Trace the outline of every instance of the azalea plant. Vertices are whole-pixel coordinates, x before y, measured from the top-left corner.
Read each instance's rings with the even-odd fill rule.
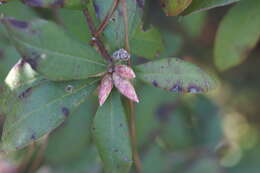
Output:
[[[136,127],[136,117],[143,117],[139,110],[143,109],[148,111],[153,109],[152,105],[143,106],[150,94],[158,92],[158,87],[168,94],[160,94],[149,99],[174,99],[193,94],[204,94],[220,86],[214,75],[210,75],[211,71],[186,58],[176,58],[171,50],[175,46],[163,37],[164,31],[149,22],[153,3],[148,0],[73,0],[69,1],[49,0],[23,0],[24,5],[18,2],[11,2],[0,0],[1,23],[0,32],[1,42],[7,43],[3,50],[12,50],[6,54],[9,56],[14,52],[18,60],[7,74],[0,90],[1,114],[5,115],[5,119],[1,141],[1,151],[7,155],[19,151],[23,161],[18,167],[9,169],[32,172],[41,167],[42,158],[51,160],[55,163],[59,163],[62,158],[72,159],[87,155],[93,166],[98,157],[102,161],[103,171],[109,173],[126,173],[130,170],[141,173],[143,168],[138,149],[139,144]],[[237,10],[251,9],[249,16],[258,15],[259,3],[255,1],[238,3],[224,20],[218,32],[215,49],[215,59],[216,65],[221,71],[234,66],[245,58],[244,49],[237,52],[230,53],[230,60],[224,62],[227,52],[241,46],[251,50],[256,44],[259,38],[259,22],[247,31],[241,26],[241,31],[248,33],[247,37],[238,43],[230,44],[237,36],[224,27],[232,23],[232,15],[236,16]],[[193,14],[203,10],[232,3],[239,0],[219,0],[207,2],[202,0],[161,0],[156,6],[164,16],[184,16]],[[67,149],[63,150],[58,147],[59,141],[64,141]],[[150,121],[146,121],[142,126],[149,126]],[[22,15],[14,14],[21,9]],[[8,170],[8,163],[3,164]],[[30,164],[29,168],[23,165]]]

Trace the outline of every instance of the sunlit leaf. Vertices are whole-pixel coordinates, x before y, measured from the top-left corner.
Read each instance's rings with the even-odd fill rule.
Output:
[[[185,10],[183,14],[188,14],[202,11],[211,9],[212,8],[218,7],[230,4],[241,0],[193,0],[189,7]]]
[[[216,85],[215,81],[206,73],[196,66],[192,64],[176,58],[170,58],[150,62],[137,66],[136,69],[137,77],[146,82],[151,84],[156,87],[162,88],[174,92],[179,92],[198,93],[205,92],[213,89]]]
[[[218,31],[215,43],[214,53],[215,63],[219,70],[226,70],[239,64],[243,62],[249,53],[255,46],[257,42],[260,38],[260,15],[259,11],[260,7],[260,1],[256,0],[249,1],[245,1],[241,2],[229,11],[222,21]]]
[[[26,62],[27,62],[31,65],[33,69],[47,77],[49,79],[59,81],[65,80],[80,79],[85,79],[92,75],[105,71],[106,67],[102,58],[93,48],[86,44],[76,41],[71,38],[60,28],[53,23],[43,20],[35,20],[29,23],[24,21],[17,20],[12,18],[5,18],[1,21],[6,25],[6,29],[9,33],[11,39],[15,45],[18,51]]]
[[[161,5],[167,16],[175,16],[179,14],[184,10],[191,4],[192,0],[180,0],[182,1],[178,0],[159,0],[161,1]]]
[[[83,80],[80,82],[65,82],[55,83],[44,79],[33,71],[29,65],[23,61],[19,61],[13,68],[8,75],[6,79],[6,88],[1,94],[1,108],[4,112],[6,116],[6,120],[4,126],[1,149],[7,151],[22,148],[56,128],[84,101],[96,87],[97,81],[89,80],[87,81]]]

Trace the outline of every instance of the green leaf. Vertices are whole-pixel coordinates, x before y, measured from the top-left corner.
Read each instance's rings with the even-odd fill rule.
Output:
[[[190,36],[194,38],[198,38],[202,33],[203,31],[203,27],[205,27],[205,23],[207,19],[207,12],[200,12],[202,13],[193,14],[195,15],[184,16],[180,22]]]
[[[60,8],[57,12],[59,16],[60,22],[67,32],[77,39],[84,42],[84,43],[88,43],[92,40],[92,36],[88,26],[87,25],[86,19],[82,11],[78,10],[72,10],[68,9]],[[89,3],[88,2],[87,7],[92,18],[94,24],[97,25],[98,21],[96,17],[96,15],[94,7],[93,8],[92,3]]]
[[[141,102],[136,105],[136,120],[137,142],[139,147],[141,147],[148,142],[155,129],[159,129],[160,127],[160,121],[158,121],[158,119],[160,115],[158,115],[158,109],[161,105],[162,103],[169,102],[175,102],[176,97],[172,94],[170,94],[166,91],[162,90],[158,88],[155,88],[149,85],[143,85],[143,82],[142,84],[142,88],[137,89],[140,100],[140,101]],[[144,125],[148,123],[150,124],[148,125]]]
[[[62,8],[79,9],[83,9],[86,4],[85,1],[79,0],[22,0],[22,2],[29,6],[34,7],[51,8]]]
[[[131,167],[132,161],[131,147],[130,142],[128,130],[128,125],[125,114],[124,109],[121,102],[119,93],[113,92],[112,94],[103,106],[99,107],[94,119],[93,132],[94,138],[102,160],[103,160],[105,168],[105,172],[110,173],[127,173]]]
[[[71,160],[70,162],[62,164],[50,163],[51,165],[51,172],[49,173],[97,173],[101,172],[100,159],[98,156],[98,153],[94,145],[91,145],[81,150],[81,155],[79,158]],[[70,145],[63,144],[65,145],[64,148],[66,148],[67,146],[67,150],[68,152],[68,146]]]
[[[184,14],[185,15],[198,12],[207,10],[217,7],[227,5],[241,0],[193,0],[189,7],[181,14]]]
[[[170,58],[168,59],[164,59],[150,62],[143,64],[137,66],[136,71],[138,77],[145,82],[149,83],[156,87],[162,88],[174,92],[180,92],[199,93],[208,91],[214,88],[216,84],[214,80],[210,76],[204,72],[199,68],[192,64],[176,58]]]
[[[210,149],[215,149],[219,144],[224,137],[224,135],[222,127],[222,123],[220,115],[220,112],[218,105],[208,98],[204,96],[198,96],[196,97],[189,97],[184,100],[186,106],[186,110],[190,110],[190,118],[188,119],[192,119],[191,124],[188,126],[191,126],[193,130],[191,136],[194,137],[196,144],[193,144],[193,148],[195,146],[202,147],[202,146],[206,147]]]
[[[218,162],[217,158],[205,157],[199,160],[196,160],[194,164],[193,162],[193,165],[189,168],[188,169],[188,170],[184,172],[187,173],[200,173],[204,172],[215,173],[222,173],[221,168]]]
[[[130,41],[131,51],[134,54],[138,56],[143,56],[141,57],[152,59],[150,58],[155,58],[155,56],[161,52],[164,48],[161,34],[158,30],[154,28],[150,28],[149,30],[145,31],[144,32],[141,26],[139,27],[137,27],[137,29]]]
[[[123,3],[119,2],[118,7],[115,11],[110,20],[103,33],[108,43],[108,44],[113,51],[117,49],[125,47],[125,29],[122,4]],[[127,13],[128,17],[128,29],[129,41],[133,37],[137,28],[140,25],[141,21],[143,5],[141,1],[130,0],[126,0]],[[114,0],[94,0],[94,3],[97,15],[100,21],[103,21],[108,13],[113,4]]]
[[[45,159],[53,164],[62,164],[70,162],[75,160],[81,156],[82,151],[89,147],[90,137],[90,132],[92,120],[94,113],[94,107],[95,109],[94,103],[99,103],[91,97],[88,97],[87,101],[80,105],[78,109],[70,116],[69,116],[67,120],[63,122],[62,126],[57,129],[58,130],[53,131],[49,137],[48,141],[48,145],[45,152]],[[81,133],[78,132],[79,128],[83,132]],[[68,150],[68,146],[71,148]]]
[[[92,36],[88,27],[87,28],[86,20],[82,12],[83,11],[64,9],[59,9],[58,14],[59,12],[60,19],[65,28],[71,35],[79,40],[83,41],[83,42],[87,43],[91,40]]]
[[[160,32],[161,34],[162,32],[163,43],[165,48],[164,51],[161,52],[159,57],[161,58],[174,56],[178,54],[178,53],[181,49],[184,41],[181,35],[177,33],[173,33],[166,30],[161,29]]]
[[[257,42],[260,38],[260,15],[259,11],[260,7],[260,1],[256,0],[249,1],[243,1],[230,10],[223,20],[218,30],[215,45],[214,52],[215,64],[219,70],[226,70],[237,65],[238,65],[244,61],[248,54],[255,46]]]
[[[6,16],[14,17],[20,20],[32,19],[36,17],[37,16],[34,10],[18,1],[11,1],[5,4],[1,5],[0,6],[0,13]]]
[[[47,77],[49,79],[59,81],[65,80],[80,79],[85,79],[91,76],[104,71],[106,67],[102,58],[93,48],[86,44],[74,40],[67,35],[63,30],[53,23],[43,20],[35,20],[29,23],[11,18],[5,18],[1,20],[5,25],[11,39],[15,45],[18,51],[24,59],[26,61],[31,65],[33,69]]]
[[[168,162],[167,161],[166,153],[163,152],[159,147],[154,145],[147,151],[145,156],[144,156],[142,165],[143,167],[143,172],[146,173],[162,173],[169,172],[166,170]]]
[[[2,13],[5,17],[6,16],[14,17],[20,20],[27,20],[35,18],[37,16],[35,12],[32,9],[18,1],[11,1],[5,4],[1,5],[0,6],[0,16]],[[4,31],[3,25],[0,24],[0,34],[1,42],[3,39],[1,38],[6,38],[6,34],[7,35]]]
[[[85,100],[96,87],[97,80],[83,80],[79,82],[76,81],[55,83],[44,79],[33,71],[29,65],[23,61],[19,61],[12,69],[6,79],[6,89],[1,94],[1,107],[6,116],[6,120],[4,126],[1,149],[7,151],[22,148],[58,127],[67,117],[71,115],[76,108]]]
[[[162,2],[160,2],[163,9],[167,16],[177,16],[179,14],[184,10],[191,4],[192,0],[180,0],[182,1],[178,0],[159,0]]]
[[[187,113],[185,109],[185,108],[178,106],[177,111],[176,109],[171,113],[168,114],[170,115],[164,119],[166,119],[164,123],[162,131],[163,131],[160,136],[165,144],[166,144],[167,148],[171,149],[171,151],[186,150],[191,147],[192,147],[193,141],[192,142],[193,138],[191,131],[195,130],[194,129],[186,128],[190,125],[187,119]]]
[[[1,43],[2,39],[0,42],[0,83],[4,82],[4,80],[8,73],[12,67],[20,58],[19,54],[16,52],[15,48],[11,46],[6,43]]]

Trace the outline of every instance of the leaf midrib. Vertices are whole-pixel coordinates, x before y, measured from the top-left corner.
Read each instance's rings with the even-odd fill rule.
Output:
[[[56,55],[54,54],[59,55],[56,57],[62,56],[75,59],[79,59],[80,61],[84,61],[89,62],[95,64],[102,65],[100,66],[105,66],[105,64],[97,62],[98,61],[93,61],[89,59],[85,58],[82,58],[75,56],[63,53],[64,52],[60,52],[51,50],[51,51],[49,50],[34,46],[26,42],[15,37],[11,37],[18,42],[19,42],[24,45],[28,47],[29,47],[40,50],[41,51],[51,54]]]

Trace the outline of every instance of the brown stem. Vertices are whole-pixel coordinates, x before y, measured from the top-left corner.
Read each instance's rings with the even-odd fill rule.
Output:
[[[130,115],[129,119],[130,129],[131,143],[133,154],[133,158],[136,169],[136,173],[140,173],[142,172],[141,169],[142,165],[141,167],[141,162],[138,151],[137,146],[136,128],[135,119],[135,107],[134,103],[130,100],[129,101],[130,111]]]
[[[92,34],[94,43],[95,43],[99,50],[101,54],[108,62],[110,64],[112,63],[112,59],[107,51],[105,47],[101,41],[98,37],[95,37],[95,33],[96,31],[95,26],[92,19],[91,15],[90,15],[88,10],[86,7],[84,10],[83,8],[83,13],[85,17],[87,23],[91,33]]]
[[[97,37],[102,33],[109,22],[110,19],[114,13],[119,3],[119,0],[114,0],[113,5],[103,21],[102,22],[98,28],[95,34],[95,37]]]
[[[141,163],[140,158],[137,147],[136,127],[135,120],[135,108],[134,103],[130,100],[129,99],[130,115],[129,121],[130,125],[130,128],[131,142],[133,154],[133,159],[135,164],[136,170],[137,173],[141,173]],[[121,0],[123,11],[124,22],[125,30],[125,49],[130,53],[129,37],[128,32],[128,20],[127,7],[126,0]],[[128,65],[131,66],[131,61],[129,58],[128,63]]]
[[[19,165],[17,169],[17,172],[20,173],[24,172],[24,171],[28,165],[28,164],[30,161],[32,157],[35,150],[35,143],[32,143],[28,148],[27,154],[26,155],[23,159]]]
[[[32,164],[30,165],[32,165],[29,170],[29,171],[27,172],[32,173],[39,167],[43,160],[43,154],[48,144],[48,136],[50,135],[46,135],[44,140],[43,143],[44,144],[41,144],[39,151],[38,151],[36,156]]]
[[[61,19],[59,13],[58,9],[57,8],[53,8],[55,9],[52,9],[52,13],[54,21],[58,24],[62,26],[64,26],[64,24]]]

